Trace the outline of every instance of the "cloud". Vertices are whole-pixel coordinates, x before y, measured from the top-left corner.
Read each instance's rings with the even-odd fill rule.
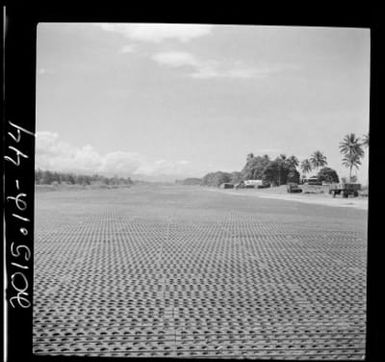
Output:
[[[184,66],[199,67],[200,63],[195,57],[195,56],[190,53],[186,52],[174,51],[169,52],[165,52],[157,53],[153,56],[153,60],[155,60],[158,64],[165,65],[172,67],[180,67]]]
[[[202,59],[197,57],[191,53],[183,51],[168,51],[156,53],[152,55],[152,59],[161,65],[177,68],[180,67],[190,67],[191,71],[187,74],[192,78],[201,79],[224,78],[241,79],[262,78],[274,73],[278,72],[285,68],[278,65],[248,65],[238,61],[232,62],[221,59],[220,61],[213,59]],[[176,40],[182,42],[187,42],[193,39],[208,35],[212,32],[213,25],[199,24],[177,24],[143,23],[128,24],[120,23],[101,23],[96,25],[103,30],[119,34],[133,41],[137,41],[159,43],[165,40]],[[122,47],[119,52],[122,53],[133,53],[136,49],[137,44],[130,44]]]
[[[216,60],[208,59],[210,60],[201,59],[192,54],[193,53],[178,51],[170,51],[168,52],[160,52],[153,55],[152,59],[156,62],[161,65],[175,68],[184,67],[188,67],[191,69],[189,76],[193,78],[203,79],[218,78],[233,78],[244,79],[265,77],[271,74],[282,70],[283,68],[277,65],[273,66],[260,65],[258,66],[250,66],[238,61],[236,62],[220,62]]]
[[[119,53],[132,53],[136,50],[136,46],[133,44],[128,44],[130,45],[126,45],[122,47],[119,51]]]
[[[141,156],[138,153],[132,152],[115,151],[107,154],[103,157],[101,157],[101,165],[99,169],[100,171],[112,174],[115,173],[119,173],[123,172],[127,174],[133,174],[141,165],[143,161]]]
[[[95,173],[110,175],[131,176],[139,174],[152,176],[161,175],[183,175],[189,171],[190,162],[186,160],[159,160],[153,161],[136,152],[116,151],[102,155],[95,150],[93,146],[87,145],[80,147],[75,146],[67,142],[61,141],[57,133],[44,131],[36,134],[36,167],[45,170],[90,174]]]
[[[142,23],[131,24],[103,23],[102,24],[96,24],[105,31],[114,32],[122,35],[130,39],[140,41],[153,42],[158,43],[164,40],[171,39],[177,40],[182,42],[186,42],[198,37],[210,34],[213,25],[193,24],[171,24],[149,23],[146,24]]]
[[[39,168],[59,171],[88,172],[99,170],[101,169],[101,157],[94,149],[91,145],[86,145],[82,147],[76,147],[68,143],[61,141],[57,133],[47,132],[37,132],[36,151],[36,167]]]

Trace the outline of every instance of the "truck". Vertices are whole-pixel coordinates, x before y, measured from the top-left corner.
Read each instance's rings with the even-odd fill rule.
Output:
[[[302,181],[303,184],[314,186],[321,186],[322,184],[322,183],[318,178],[317,176],[311,176],[313,177],[305,178]]]
[[[218,187],[225,189],[230,189],[234,188],[234,185],[230,183],[223,183]]]
[[[329,194],[333,195],[333,197],[336,197],[336,195],[340,195],[341,193],[344,198],[348,198],[350,194],[356,197],[359,195],[358,191],[361,190],[361,184],[357,183],[340,183],[338,184],[331,184],[329,190]]]
[[[290,193],[298,193],[302,192],[302,188],[299,187],[297,183],[291,182],[290,181],[287,185],[287,192]]]
[[[270,183],[262,180],[244,180],[246,181],[241,181],[238,183],[234,185],[235,190],[236,189],[245,188],[258,188],[256,189],[266,188],[270,187]]]
[[[245,180],[244,183],[245,187],[248,188],[255,188],[259,186],[263,185],[263,181],[259,179],[260,180]]]

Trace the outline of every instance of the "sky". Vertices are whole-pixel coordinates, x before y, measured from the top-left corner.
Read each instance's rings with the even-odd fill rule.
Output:
[[[276,156],[280,154],[295,155],[301,161],[318,149],[326,155],[329,164],[341,177],[349,175],[337,147],[346,134],[354,133],[359,137],[369,132],[370,29],[196,24],[40,23],[38,27],[37,64],[37,132],[36,167],[50,170],[130,176],[135,179],[172,180],[188,177],[201,177],[211,171],[240,171],[244,166],[247,154]],[[367,152],[357,173],[360,182],[368,182]]]

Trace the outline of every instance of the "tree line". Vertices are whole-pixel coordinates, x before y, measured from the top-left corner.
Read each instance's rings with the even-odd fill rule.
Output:
[[[86,175],[63,172],[56,172],[45,170],[37,169],[39,170],[35,170],[35,183],[39,185],[63,184],[72,185],[83,185],[83,186],[95,184],[108,185],[118,186],[121,185],[130,185],[134,184],[130,177],[125,178],[116,176],[108,177],[96,174],[92,175]]]
[[[227,172],[219,171],[206,174],[202,179],[196,178],[191,178],[183,180],[177,180],[176,182],[181,184],[213,186],[218,186],[224,183],[230,183],[235,184],[247,180],[260,180],[273,186],[277,186],[293,182],[299,183],[301,179],[301,175],[299,169],[302,173],[302,178],[306,178],[311,172],[317,172],[316,176],[319,181],[334,182],[339,182],[339,178],[336,171],[328,166],[327,157],[318,149],[300,163],[296,156],[292,155],[288,157],[284,154],[281,154],[273,160],[268,155],[256,156],[252,153],[247,155],[245,164],[241,171]],[[125,178],[116,176],[108,177],[96,174],[92,175],[86,175],[63,172],[57,172],[39,169],[35,171],[35,183],[43,185],[57,184],[88,185],[96,184],[107,185],[131,185],[134,183],[129,176]],[[352,171],[360,167],[361,161],[365,154],[365,149],[369,147],[369,135],[358,137],[353,133],[345,136],[339,145],[339,150],[342,155],[342,164],[349,169],[349,178],[350,182],[355,181]]]
[[[300,163],[296,156],[292,155],[288,157],[283,153],[274,159],[270,159],[269,155],[256,156],[252,153],[248,154],[246,159],[246,163],[241,171],[227,172],[219,171],[206,174],[201,180],[201,185],[208,186],[218,186],[224,183],[230,183],[235,184],[245,180],[260,180],[273,186],[278,186],[292,182],[300,183],[301,177],[299,170],[302,172],[302,179],[306,178],[311,172],[316,172],[317,180],[332,183],[339,182],[339,176],[335,170],[326,166],[328,165],[327,158],[323,152],[318,149]],[[364,149],[369,147],[369,135],[365,135],[361,138],[352,133],[345,136],[339,145],[339,150],[342,155],[342,164],[349,169],[349,181],[353,182],[357,180],[352,174],[353,167],[358,169],[365,154]]]
[[[298,165],[298,159],[294,156],[287,157],[284,153],[274,159],[270,159],[268,155],[256,156],[253,153],[247,154],[246,163],[240,172],[237,171],[230,173],[220,171],[209,173],[202,178],[201,184],[207,186],[218,186],[223,183],[231,183],[235,184],[241,181],[248,180],[254,180],[259,179],[267,183],[277,186],[291,182],[299,182],[300,175],[296,168]]]

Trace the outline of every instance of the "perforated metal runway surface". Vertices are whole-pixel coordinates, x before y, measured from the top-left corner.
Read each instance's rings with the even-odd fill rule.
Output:
[[[226,195],[192,187],[152,187],[139,186],[129,189],[117,190],[38,192],[36,198],[35,275],[34,304],[34,355],[73,355],[139,357],[256,358],[293,359],[363,359],[365,352],[366,226],[366,211],[304,204],[294,202]]]

